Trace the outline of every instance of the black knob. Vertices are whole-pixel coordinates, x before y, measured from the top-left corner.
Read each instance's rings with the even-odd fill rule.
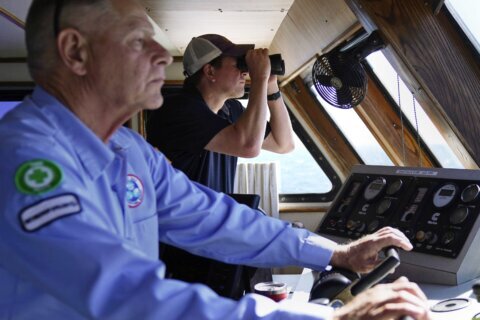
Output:
[[[472,290],[478,302],[480,302],[480,280],[477,280],[472,286]]]
[[[358,225],[358,222],[357,222],[353,220],[348,220],[346,225],[347,229],[351,230],[352,231],[356,229]]]

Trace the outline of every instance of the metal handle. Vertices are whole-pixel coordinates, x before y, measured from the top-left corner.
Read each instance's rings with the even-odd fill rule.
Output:
[[[392,247],[386,249],[386,258],[373,270],[368,274],[361,278],[356,284],[352,286],[351,291],[352,295],[355,296],[361,292],[371,287],[376,284],[382,280],[395,268],[400,264],[400,261],[397,249]]]

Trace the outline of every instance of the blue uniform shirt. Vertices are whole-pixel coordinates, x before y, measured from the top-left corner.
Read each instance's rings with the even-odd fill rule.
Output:
[[[191,181],[182,173],[171,167],[162,155],[145,142],[141,136],[122,127],[105,144],[61,103],[38,86],[32,96],[0,120],[0,172],[2,199],[0,203],[0,319],[232,319],[321,319],[330,317],[331,309],[314,305],[292,305],[288,302],[275,303],[268,299],[254,294],[247,295],[238,302],[219,297],[206,286],[189,284],[164,278],[165,266],[158,258],[158,240],[196,253],[231,263],[259,266],[301,265],[319,270],[328,264],[335,243],[303,230],[292,228],[282,221],[265,217],[245,206],[236,204],[232,199]]]

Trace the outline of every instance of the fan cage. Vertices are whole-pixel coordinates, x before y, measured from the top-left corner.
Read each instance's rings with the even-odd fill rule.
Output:
[[[312,77],[313,83],[318,93],[326,102],[335,107],[345,109],[353,108],[362,102],[365,98],[367,87],[367,78],[366,73],[361,63],[353,61],[344,61],[339,59],[331,62],[327,56],[321,56],[316,61],[312,69]]]

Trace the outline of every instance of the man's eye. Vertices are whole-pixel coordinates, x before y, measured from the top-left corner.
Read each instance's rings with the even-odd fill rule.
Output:
[[[144,38],[135,38],[132,42],[133,46],[137,48],[140,48],[144,46],[144,42],[145,42]]]

